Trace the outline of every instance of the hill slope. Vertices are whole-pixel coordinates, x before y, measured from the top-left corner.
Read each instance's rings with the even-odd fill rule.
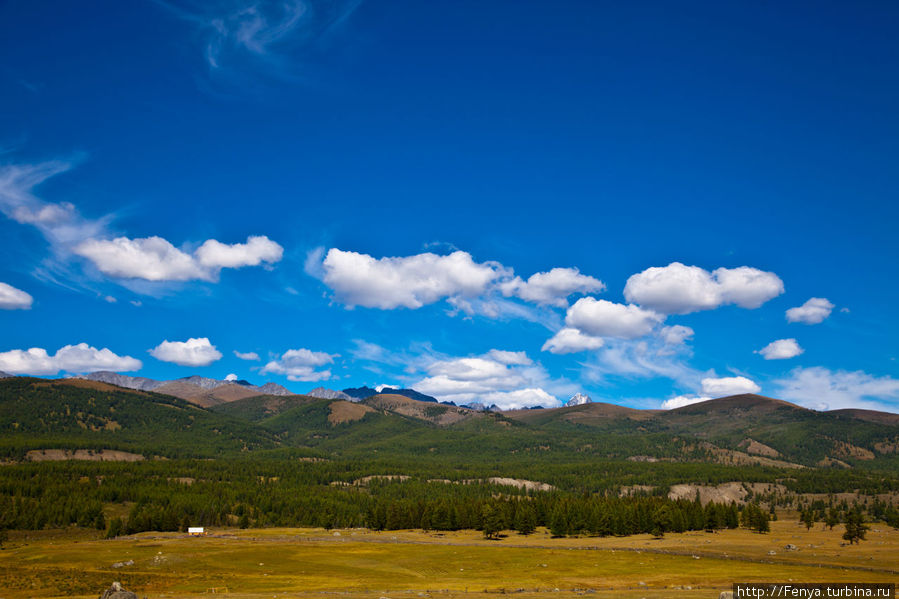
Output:
[[[80,379],[47,380],[19,377],[0,380],[0,447],[7,453],[22,453],[29,449],[57,448],[68,449],[119,449],[149,455],[170,456],[212,456],[249,450],[277,447],[278,443],[270,433],[243,420],[211,412],[177,398],[152,392],[130,390],[99,382]]]

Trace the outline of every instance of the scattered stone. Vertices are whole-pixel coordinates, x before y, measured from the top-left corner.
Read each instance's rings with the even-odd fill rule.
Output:
[[[795,545],[791,543],[784,546],[784,549],[788,551],[797,551],[800,549]]]
[[[770,550],[769,552],[768,550],[768,555],[776,555],[776,551],[772,550]]]
[[[334,537],[340,537],[342,533],[335,531],[333,534]]]
[[[134,565],[134,561],[132,560],[128,560],[126,561],[113,563],[111,567],[114,568],[120,568]]]
[[[103,593],[100,597],[100,599],[139,599],[135,593],[125,590],[121,583],[116,581],[107,589]]]

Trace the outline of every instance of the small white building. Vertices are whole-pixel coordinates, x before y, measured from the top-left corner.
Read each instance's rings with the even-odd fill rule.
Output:
[[[189,527],[188,532],[189,536],[205,536],[206,534],[204,527]]]

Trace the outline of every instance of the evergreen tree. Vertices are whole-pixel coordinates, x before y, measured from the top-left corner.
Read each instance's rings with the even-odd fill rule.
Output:
[[[515,514],[515,522],[514,524],[516,531],[523,535],[528,535],[534,532],[536,528],[536,513],[529,501],[519,501]]]
[[[846,515],[845,522],[845,531],[843,535],[843,539],[848,540],[851,544],[858,543],[862,540],[865,540],[866,532],[869,528],[863,521],[862,515],[860,509],[854,509]]]

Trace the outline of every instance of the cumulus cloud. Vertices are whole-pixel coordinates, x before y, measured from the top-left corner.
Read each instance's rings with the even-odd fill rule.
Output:
[[[575,328],[566,327],[560,330],[542,346],[541,351],[548,351],[554,354],[566,354],[598,349],[602,347],[604,343],[602,338],[588,335]]]
[[[791,308],[786,311],[786,317],[787,321],[792,323],[799,322],[806,324],[817,324],[829,317],[835,305],[825,298],[812,297],[801,306]]]
[[[586,297],[578,300],[567,312],[565,322],[568,327],[576,328],[590,336],[599,337],[610,337],[626,339],[632,339],[648,335],[658,323],[662,321],[664,317],[652,311],[633,305],[618,304],[604,300],[600,300],[590,297]]]
[[[789,359],[797,356],[805,352],[800,346],[795,338],[781,339],[773,341],[763,348],[755,352],[763,356],[765,360],[774,360]]]
[[[862,371],[835,371],[822,367],[799,368],[792,369],[789,375],[773,382],[779,387],[778,396],[806,407],[819,410],[854,408],[881,410],[899,412],[899,379],[887,376],[878,377]]]
[[[369,255],[332,248],[327,252],[321,265],[322,280],[334,293],[336,299],[349,307],[356,306],[385,309],[405,308],[416,309],[443,299],[454,297],[472,298],[484,293],[495,280],[508,276],[508,271],[496,262],[476,263],[468,253],[460,251],[444,256],[426,253],[405,257],[386,257],[377,259]],[[307,262],[307,271],[314,271]]]
[[[51,203],[38,198],[33,190],[46,180],[71,168],[70,162],[52,161],[33,165],[9,165],[0,167],[0,212],[16,222],[36,227],[50,243],[57,257],[69,257],[73,254],[89,260],[102,274],[121,279],[140,279],[148,281],[184,281],[195,280],[216,281],[222,268],[237,268],[278,262],[284,253],[282,247],[264,236],[249,236],[246,243],[225,244],[215,240],[207,240],[194,252],[177,248],[165,239],[155,236],[134,239],[123,236],[114,237],[110,232],[111,215],[90,219],[83,217],[71,202]]]
[[[573,294],[582,294],[603,291],[606,287],[603,282],[595,278],[581,274],[577,268],[554,268],[547,272],[537,273],[531,276],[525,281],[518,277],[500,284],[500,289],[504,296],[515,296],[526,301],[563,308],[568,307],[568,297]]]
[[[0,309],[6,310],[25,309],[30,309],[33,302],[32,296],[26,292],[0,281]]]
[[[332,375],[330,369],[318,370],[318,368],[332,363],[338,355],[312,351],[304,348],[287,350],[276,360],[269,361],[259,372],[263,374],[270,373],[284,375],[291,381],[311,382],[329,379]]]
[[[238,358],[242,360],[251,361],[260,361],[260,356],[255,352],[249,352],[243,353],[235,350],[233,353]]]
[[[224,244],[216,240],[210,239],[205,242],[196,250],[195,255],[197,262],[203,267],[214,271],[223,268],[239,268],[247,266],[257,266],[264,262],[270,264],[280,261],[283,255],[283,248],[265,236],[249,236],[246,243]]]
[[[784,292],[783,282],[776,274],[745,266],[731,269],[719,268],[711,272],[696,266],[687,266],[677,261],[664,267],[652,267],[631,276],[626,283],[624,294],[627,301],[667,314],[685,314],[702,310],[713,309],[725,304],[735,304],[743,308],[754,309]]]
[[[524,351],[511,351],[492,349],[487,353],[487,357],[502,364],[511,365],[518,365],[523,366],[530,365],[534,362],[528,357]]]
[[[207,240],[193,253],[182,251],[160,236],[132,239],[120,237],[111,240],[89,239],[74,247],[74,253],[90,260],[101,273],[117,278],[140,279],[151,281],[184,281],[195,280],[216,281],[222,268],[238,268],[246,266],[256,266],[263,262],[271,264],[280,260],[283,254],[283,247],[264,236],[250,236],[246,243],[224,244],[215,240]]]
[[[27,350],[12,350],[0,353],[0,370],[13,374],[42,375],[53,375],[63,371],[71,373],[84,373],[105,370],[120,372],[140,370],[142,362],[129,356],[119,356],[107,348],[97,349],[85,343],[74,345],[67,345],[61,348],[52,356],[43,348],[31,348]]]
[[[703,395],[707,395],[713,397],[722,397],[741,394],[752,394],[760,392],[761,388],[753,381],[743,376],[716,378],[710,377],[701,379],[701,391]]]
[[[415,389],[433,396],[442,401],[453,401],[458,404],[477,402],[487,405],[495,404],[502,409],[515,409],[539,405],[548,406],[558,405],[557,399],[544,388],[553,383],[544,368],[527,358],[523,352],[492,351],[480,356],[435,359],[425,367],[427,376],[412,385]]]
[[[236,374],[232,373],[226,376],[224,380],[230,382],[236,381],[238,380],[238,376]]]
[[[680,395],[664,401],[661,405],[661,408],[667,410],[674,409],[710,400],[712,397],[687,395]]]
[[[676,346],[681,345],[687,340],[694,336],[694,330],[688,326],[678,325],[664,326],[660,331],[659,334],[660,339],[667,345]]]
[[[191,338],[183,342],[165,340],[156,347],[148,351],[152,356],[159,360],[173,363],[183,366],[206,366],[220,359],[222,355],[208,339],[209,338]]]

